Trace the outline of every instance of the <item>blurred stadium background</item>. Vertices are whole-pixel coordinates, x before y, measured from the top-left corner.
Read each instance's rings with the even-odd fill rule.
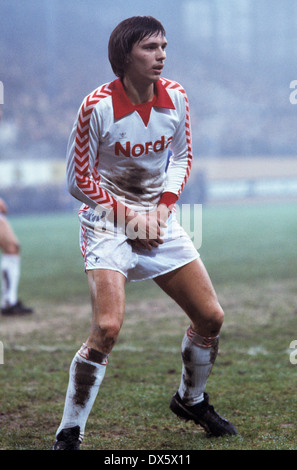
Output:
[[[2,117],[0,124],[0,196],[7,201],[10,218],[22,245],[21,299],[35,308],[35,315],[22,318],[0,318],[0,339],[4,346],[5,367],[0,367],[0,449],[50,449],[62,411],[70,361],[89,328],[90,309],[87,284],[78,245],[78,220],[75,214],[78,204],[68,193],[65,184],[65,158],[67,141],[75,116],[83,98],[100,84],[114,79],[107,57],[107,46],[110,33],[120,20],[129,16],[149,14],[160,19],[166,28],[169,45],[164,76],[179,81],[188,92],[191,108],[194,161],[192,173],[180,201],[187,203],[203,203],[203,241],[201,253],[227,314],[216,368],[208,385],[217,407],[233,419],[241,435],[229,441],[204,439],[194,428],[185,428],[169,415],[168,396],[175,391],[180,377],[180,342],[188,322],[152,282],[128,284],[126,322],[111,358],[105,383],[90,422],[90,433],[83,446],[88,449],[157,449],[296,449],[296,372],[289,360],[288,347],[296,337],[296,312],[297,103],[297,89],[291,87],[297,79],[297,0],[9,0],[0,0],[0,102],[3,94]],[[108,410],[107,416],[100,410],[103,402]]]
[[[0,194],[7,200],[11,214],[69,210],[75,203],[66,191],[64,177],[66,144],[75,115],[83,97],[99,85],[114,78],[107,57],[107,44],[110,33],[117,23],[127,16],[150,14],[160,19],[166,27],[169,46],[164,76],[180,81],[187,91],[191,106],[194,159],[193,171],[181,201],[208,204],[235,201],[297,200],[297,162],[296,155],[297,133],[297,105],[289,98],[294,91],[289,85],[297,78],[296,66],[297,56],[297,4],[295,0],[167,0],[136,1],[132,0],[107,2],[102,0],[2,0],[0,4],[0,80],[3,85],[2,119],[0,123]]]

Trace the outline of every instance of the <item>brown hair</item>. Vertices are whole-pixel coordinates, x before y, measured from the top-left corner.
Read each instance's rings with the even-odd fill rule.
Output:
[[[111,33],[108,46],[108,55],[111,66],[116,76],[123,78],[125,71],[125,67],[127,56],[131,51],[134,44],[139,42],[143,39],[150,36],[161,33],[164,37],[166,35],[166,31],[160,21],[150,16],[135,16],[122,21]]]

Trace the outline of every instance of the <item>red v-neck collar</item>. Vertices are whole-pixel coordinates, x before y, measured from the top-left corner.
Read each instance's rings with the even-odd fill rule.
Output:
[[[133,105],[126,93],[122,83],[120,79],[116,79],[111,85],[112,93],[112,100],[115,120],[120,119],[125,116],[135,111],[137,111],[142,119],[146,127],[148,124],[152,107],[158,107],[170,109],[176,109],[166,89],[159,80],[155,84],[155,94],[153,100],[149,102],[143,103],[137,105]]]

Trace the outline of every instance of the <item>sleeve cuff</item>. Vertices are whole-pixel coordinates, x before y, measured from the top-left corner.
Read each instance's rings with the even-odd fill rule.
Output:
[[[176,194],[169,192],[164,192],[161,196],[159,203],[160,204],[164,204],[169,208],[171,209],[178,199],[178,197]]]

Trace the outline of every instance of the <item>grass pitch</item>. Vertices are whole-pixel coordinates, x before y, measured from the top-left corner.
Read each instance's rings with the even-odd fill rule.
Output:
[[[297,340],[296,327],[297,304],[296,277],[297,256],[296,247],[296,203],[237,207],[206,207],[203,212],[203,242],[200,252],[213,281],[226,315],[221,335],[219,354],[206,388],[218,412],[232,421],[239,431],[238,437],[207,439],[203,430],[194,425],[177,420],[168,408],[171,397],[178,387],[181,369],[180,346],[188,321],[180,309],[151,282],[128,284],[126,316],[120,337],[110,357],[106,375],[88,422],[82,448],[88,450],[296,450],[296,423],[295,400],[297,365],[290,362],[290,342]],[[0,365],[1,390],[0,433],[0,449],[5,450],[46,450],[52,447],[55,432],[61,418],[68,379],[68,369],[73,356],[87,336],[90,323],[90,309],[87,282],[78,245],[78,220],[74,214],[20,217],[11,221],[21,241],[23,254],[20,293],[25,302],[35,307],[35,315],[25,318],[0,318],[0,338],[4,347],[4,364]]]

